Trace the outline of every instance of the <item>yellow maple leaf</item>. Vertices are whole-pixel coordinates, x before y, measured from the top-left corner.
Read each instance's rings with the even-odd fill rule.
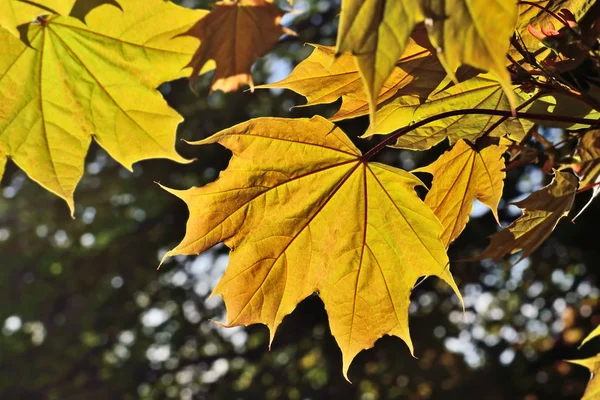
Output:
[[[0,26],[6,29],[15,36],[19,38],[18,26],[29,23],[35,20],[37,16],[53,14],[68,15],[73,7],[75,0],[44,0],[34,1],[12,0],[0,0]]]
[[[600,336],[600,325],[599,325],[589,334],[583,340],[580,346],[580,347],[584,345],[591,340],[599,336]]]
[[[433,163],[412,172],[426,172],[433,175],[432,186],[426,197],[425,202],[434,212],[444,227],[442,241],[447,246],[461,234],[469,219],[473,201],[477,199],[490,208],[494,216],[498,222],[497,208],[502,195],[504,178],[506,174],[503,170],[505,166],[503,157],[506,147],[494,145],[489,146],[480,151],[475,150],[462,139],[456,143],[452,149],[441,156]]]
[[[518,2],[514,0],[445,0],[443,1],[424,1],[423,12],[425,23],[431,42],[437,49],[437,55],[449,74],[453,74],[461,65],[467,65],[487,71],[495,75],[505,92],[513,109],[517,106],[511,83],[510,75],[506,67],[506,54],[509,48],[510,39],[517,23],[518,13]]]
[[[4,173],[6,162],[6,156],[0,147],[0,179],[1,179]]]
[[[174,150],[175,130],[182,118],[169,106],[155,88],[162,82],[185,76],[183,69],[196,43],[194,38],[172,38],[178,34],[184,32],[206,12],[186,9],[161,0],[145,1],[143,8],[132,2],[123,2],[122,10],[115,7],[97,7],[86,16],[87,25],[72,17],[52,16],[41,24],[32,24],[29,29],[30,48],[5,30],[0,29],[0,41],[3,51],[0,57],[0,151],[9,157],[33,179],[52,192],[65,199],[73,212],[73,192],[83,173],[83,161],[92,137],[124,166],[130,169],[135,161],[152,158],[167,158],[180,162],[186,162]]]
[[[285,13],[270,1],[264,0],[239,0],[237,1],[221,1],[215,4],[210,14],[199,21],[185,34],[199,38],[201,43],[188,65],[193,68],[190,78],[190,85],[194,84],[196,78],[203,67],[209,60],[214,60],[216,64],[215,75],[211,90],[221,90],[225,92],[236,91],[241,85],[248,85],[253,89],[253,83],[250,71],[252,66],[256,59],[267,54],[284,34],[296,35],[294,32],[280,25],[281,19]]]
[[[446,281],[460,298],[458,290],[448,267],[448,259],[440,237],[442,226],[429,208],[415,195],[414,186],[422,184],[414,175],[396,168],[363,160],[360,152],[340,129],[323,117],[309,119],[259,118],[227,129],[199,143],[219,143],[232,151],[233,156],[228,167],[214,183],[185,191],[169,190],[187,203],[190,213],[186,235],[180,244],[165,256],[198,254],[222,241],[232,249],[228,268],[212,294],[222,295],[227,308],[227,327],[262,323],[268,326],[272,340],[278,325],[306,297],[317,291],[325,304],[332,332],[342,350],[344,376],[356,354],[369,347],[384,334],[399,336],[413,351],[408,326],[408,308],[411,289],[421,275],[435,275]]]
[[[477,108],[509,111],[511,107],[506,93],[496,79],[489,74],[480,74],[474,77],[468,74],[464,80],[455,85],[448,78],[440,84],[425,101],[417,95],[396,95],[378,110],[376,120],[365,136],[376,134],[387,134],[415,122],[449,110],[456,110]],[[495,137],[508,136],[519,142],[533,125],[529,120],[486,115],[464,114],[438,120],[400,136],[394,147],[416,150],[426,150],[447,138],[453,143],[461,139],[473,141],[488,129],[493,129],[491,136]],[[517,106],[521,106],[533,96],[517,90]],[[533,104],[519,110],[524,112]]]
[[[278,82],[259,86],[256,88],[283,88],[290,89],[306,97],[307,103],[302,106],[307,106],[332,102],[342,97],[342,105],[338,112],[330,119],[334,121],[361,116],[369,113],[369,101],[363,87],[357,66],[350,53],[343,53],[337,56],[333,47],[318,45],[310,45],[315,47],[311,55],[297,66],[289,76]],[[397,62],[391,74],[382,87],[376,100],[377,104],[381,104],[393,97],[402,94],[417,96],[426,98],[429,93],[445,77],[445,72],[437,60],[430,51],[410,40],[402,56]]]
[[[354,55],[366,90],[371,112],[371,119],[374,120],[377,98],[385,82],[394,69],[396,62],[403,53],[415,24],[421,19],[419,7],[414,1],[406,0],[387,1],[383,0],[343,0],[340,18],[336,48],[338,54],[349,52]]]
[[[600,396],[600,379],[598,379],[598,375],[600,372],[600,354],[586,359],[576,360],[569,360],[569,362],[580,365],[589,369],[592,375],[589,382],[585,392],[581,400],[597,400]]]
[[[561,218],[567,216],[572,206],[578,186],[578,178],[569,172],[555,171],[555,177],[549,185],[533,193],[523,200],[513,204],[523,209],[523,215],[506,228],[491,236],[491,241],[487,249],[477,258],[482,259],[486,258],[499,259],[505,255],[514,253],[523,250],[521,259],[525,258],[535,250],[552,232]]]
[[[374,0],[343,0],[337,42],[338,53],[348,51],[354,54],[369,97],[371,121],[375,122],[378,117],[375,113],[377,95],[393,69],[395,62],[403,52],[409,36],[418,22],[424,21],[432,44],[436,48],[438,57],[450,75],[454,76],[456,69],[462,65],[468,65],[493,73],[502,86],[512,107],[516,108],[516,99],[512,90],[510,76],[506,68],[505,54],[508,50],[510,39],[517,22],[518,8],[516,1],[494,0],[488,2],[472,0],[455,0],[425,1],[418,3],[402,0],[396,1]]]
[[[585,392],[581,400],[594,400],[600,397],[600,381],[598,378],[598,374],[600,371],[600,354],[586,359],[572,360],[566,360],[569,362],[588,368],[592,374]],[[581,347],[591,340],[599,336],[600,336],[600,326],[597,326],[582,342],[579,347]]]

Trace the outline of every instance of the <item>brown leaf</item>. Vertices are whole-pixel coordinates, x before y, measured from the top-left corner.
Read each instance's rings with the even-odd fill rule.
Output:
[[[247,0],[231,1],[227,0],[216,3],[211,13],[197,22],[185,35],[194,36],[201,40],[200,46],[187,66],[194,68],[189,80],[192,86],[205,63],[210,60],[214,60],[216,64],[215,75],[211,90],[221,90],[225,92],[236,91],[241,85],[248,85],[253,89],[253,83],[250,71],[252,66],[256,59],[265,55],[272,49],[282,35],[286,34],[295,35],[294,32],[280,25],[281,19],[285,13],[270,1],[264,0]]]
[[[508,254],[512,254],[521,250],[523,251],[521,259],[531,254],[552,232],[561,218],[567,215],[571,209],[578,186],[578,178],[569,172],[555,171],[555,178],[549,185],[533,193],[525,199],[513,204],[523,209],[523,215],[506,228],[491,236],[491,242],[487,249],[477,258],[482,259],[488,258],[499,259]]]

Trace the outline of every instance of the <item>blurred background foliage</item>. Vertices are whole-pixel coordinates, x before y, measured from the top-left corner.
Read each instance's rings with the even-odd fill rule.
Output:
[[[350,368],[351,385],[342,378],[340,352],[331,335],[320,298],[307,298],[282,324],[269,352],[266,326],[224,329],[211,320],[223,320],[225,311],[220,298],[207,298],[228,264],[227,249],[220,245],[197,257],[171,258],[157,271],[161,256],[183,238],[187,214],[185,204],[160,188],[155,182],[178,189],[202,185],[215,179],[228,163],[229,153],[217,145],[196,147],[177,141],[178,151],[195,162],[185,166],[158,159],[138,163],[132,174],[118,165],[96,144],[86,160],[86,173],[76,193],[76,219],[71,219],[65,203],[25,177],[14,165],[9,165],[0,190],[0,280],[0,399],[364,399],[575,399],[581,397],[590,375],[585,369],[562,361],[597,354],[600,346],[593,342],[578,351],[580,339],[600,322],[598,276],[598,204],[592,205],[574,225],[565,221],[538,251],[520,262],[516,256],[501,262],[453,262],[452,269],[466,302],[465,314],[450,289],[433,277],[414,288],[410,320],[416,360],[398,338],[383,337],[374,348],[360,354]],[[289,109],[305,101],[291,91],[263,90],[208,94],[212,73],[200,78],[197,97],[189,89],[186,79],[164,84],[159,88],[171,105],[186,118],[177,132],[180,139],[199,140],[242,121],[261,116],[307,117],[317,114],[331,116],[339,105]],[[298,32],[298,38],[284,38],[273,52],[257,62],[253,71],[256,84],[279,80],[312,51],[304,42],[334,45],[340,1],[296,0],[295,13],[283,21]],[[537,165],[509,171],[500,215],[504,225],[518,217],[518,209],[507,204],[550,182]],[[465,259],[487,246],[487,236],[498,229],[491,214],[476,204],[469,226],[449,251],[452,260]],[[383,151],[378,160],[410,170],[432,161],[448,147],[445,143],[427,152]],[[357,139],[367,126],[366,117],[340,123],[361,149],[370,148],[375,142]],[[543,129],[548,140],[561,141],[561,131]],[[209,2],[182,1],[188,7],[209,8]],[[587,200],[583,194],[576,209]]]

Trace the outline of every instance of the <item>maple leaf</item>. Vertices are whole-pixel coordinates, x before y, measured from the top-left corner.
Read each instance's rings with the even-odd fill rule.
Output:
[[[92,137],[120,163],[130,169],[134,162],[150,158],[167,158],[180,162],[187,162],[174,150],[175,130],[181,118],[165,101],[155,88],[162,82],[185,76],[184,66],[196,41],[191,38],[172,38],[185,31],[206,12],[189,10],[161,0],[145,1],[143,8],[132,2],[123,2],[123,10],[104,6],[93,9],[86,17],[87,25],[72,17],[51,16],[40,24],[31,24],[29,31],[30,48],[5,30],[0,29],[0,41],[3,45],[3,53],[0,57],[0,151],[9,157],[33,179],[52,192],[65,199],[73,212],[73,192],[83,173],[83,161]]]
[[[580,346],[580,347],[584,345],[591,340],[599,336],[600,336],[600,325],[599,325],[585,338],[583,340]]]
[[[290,89],[306,97],[307,103],[302,106],[307,106],[332,102],[342,97],[342,106],[330,120],[336,121],[365,115],[369,113],[369,101],[363,87],[358,69],[350,53],[343,53],[337,56],[333,47],[318,45],[310,45],[316,47],[309,57],[296,66],[290,75],[279,82],[260,86],[256,88],[283,88]],[[446,74],[436,58],[430,51],[410,40],[402,56],[397,62],[391,74],[384,84],[376,100],[378,105],[401,93],[415,95],[425,99],[429,93]]]
[[[579,158],[579,163],[585,163],[593,161],[600,159],[600,129],[593,129],[586,132],[582,137],[577,146],[576,152]]]
[[[421,19],[419,8],[413,1],[407,0],[388,1],[384,0],[343,0],[338,31],[337,44],[337,54],[349,52],[355,55],[357,64],[366,90],[371,112],[371,119],[374,119],[378,95],[387,79],[394,69],[396,62],[403,53],[415,24]]]
[[[495,0],[488,2],[469,0],[422,1],[420,5],[404,0],[395,1],[375,0],[366,1],[358,0],[343,0],[337,43],[337,53],[350,52],[354,54],[368,94],[372,122],[376,121],[376,98],[381,88],[393,69],[395,62],[403,52],[410,34],[417,23],[424,20],[431,42],[437,50],[437,55],[448,73],[453,77],[458,67],[465,64],[493,73],[502,86],[512,107],[516,108],[516,99],[512,90],[510,76],[506,68],[505,56],[517,20],[518,10],[516,1]]]
[[[580,140],[575,151],[580,161],[572,166],[580,180],[580,186],[585,188],[587,186],[597,184],[600,180],[600,130],[594,129],[586,132]],[[573,219],[573,221],[579,217],[592,203],[600,194],[600,185],[595,185],[592,190],[592,196]]]
[[[211,90],[221,90],[225,92],[236,91],[241,85],[248,85],[253,89],[253,83],[250,71],[252,66],[256,59],[267,54],[284,34],[297,35],[293,32],[279,24],[285,12],[267,0],[240,0],[236,1],[221,1],[215,4],[209,15],[199,20],[185,35],[196,37],[200,39],[201,43],[188,65],[193,68],[189,84],[193,85],[200,71],[207,61],[214,60],[216,64],[215,75]]]
[[[569,362],[575,364],[580,365],[589,369],[592,375],[589,382],[585,392],[581,400],[595,400],[599,398],[600,394],[600,379],[598,379],[598,375],[600,372],[600,354],[586,359],[574,360],[569,360]]]
[[[12,0],[0,0],[0,27],[7,29],[13,36],[20,37],[18,29],[19,25],[27,24],[35,20],[37,16],[52,14],[68,15],[76,0],[52,0],[34,1]]]
[[[322,117],[309,119],[258,118],[217,133],[199,144],[219,143],[232,151],[233,156],[228,167],[214,183],[184,191],[167,189],[185,201],[190,211],[186,235],[180,244],[164,256],[199,254],[222,241],[232,249],[228,268],[212,294],[222,295],[227,308],[227,327],[262,323],[268,326],[272,340],[276,329],[286,315],[292,312],[299,302],[314,292],[319,293],[327,311],[332,332],[343,353],[343,372],[346,377],[351,360],[362,350],[371,347],[377,339],[386,334],[401,337],[413,349],[408,328],[408,310],[410,292],[416,280],[422,275],[438,275],[460,295],[448,268],[448,259],[440,237],[442,226],[433,213],[416,195],[414,187],[422,184],[414,175],[396,168],[363,160],[360,152],[340,129]]]
[[[6,156],[0,147],[0,181],[2,178],[4,173],[6,162]]]
[[[572,360],[568,360],[568,362],[583,366],[589,369],[592,375],[582,399],[583,400],[592,400],[597,399],[600,394],[600,380],[597,378],[600,371],[600,354],[586,359]],[[597,326],[582,342],[579,347],[580,348],[588,342],[597,337],[600,336],[600,326]]]
[[[449,74],[453,75],[457,68],[465,64],[484,70],[489,71],[495,75],[504,90],[509,101],[513,108],[517,106],[516,99],[512,89],[510,75],[506,67],[506,60],[505,55],[508,50],[511,37],[516,26],[518,14],[518,6],[517,1],[496,0],[485,1],[471,0],[447,0],[443,1],[424,1],[423,14],[431,43],[438,49],[437,55]]]
[[[377,111],[376,122],[369,129],[365,137],[377,134],[387,134],[412,123],[449,110],[478,109],[510,110],[511,106],[507,96],[500,83],[489,74],[480,74],[453,85],[447,78],[424,102],[419,96],[399,95],[391,99]],[[508,118],[487,115],[465,114],[437,120],[409,132],[399,138],[394,147],[416,150],[426,150],[447,138],[453,143],[461,139],[473,141],[489,129],[493,129],[489,136],[496,137],[507,136],[519,142],[534,124],[524,119]],[[518,95],[516,105],[520,106],[534,95],[520,92],[515,86]],[[520,110],[525,112],[531,105]]]
[[[461,234],[469,219],[473,201],[477,199],[490,208],[494,216],[498,222],[497,208],[502,195],[505,163],[502,156],[506,149],[506,146],[491,145],[478,152],[463,140],[459,140],[453,147],[428,166],[417,169],[411,172],[426,172],[433,175],[432,186],[426,197],[425,202],[434,212],[444,227],[442,241],[447,246]]]
[[[523,200],[513,204],[523,209],[523,215],[506,228],[491,236],[491,241],[487,249],[477,258],[482,259],[488,258],[499,259],[506,255],[522,250],[521,260],[529,255],[551,234],[561,218],[567,216],[572,206],[578,186],[578,179],[572,174],[567,172],[555,171],[555,177],[550,184],[532,194]]]

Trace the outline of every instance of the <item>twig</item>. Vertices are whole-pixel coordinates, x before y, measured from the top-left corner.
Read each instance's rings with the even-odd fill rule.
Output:
[[[413,124],[408,125],[399,129],[365,153],[360,159],[365,162],[371,159],[373,156],[405,134],[435,121],[455,116],[470,115],[490,115],[504,117],[512,117],[546,121],[563,122],[588,125],[592,126],[600,124],[598,120],[594,119],[555,115],[551,114],[540,114],[536,113],[516,112],[514,116],[511,111],[507,111],[487,109],[465,109],[463,110],[453,110],[438,114],[424,119]]]

